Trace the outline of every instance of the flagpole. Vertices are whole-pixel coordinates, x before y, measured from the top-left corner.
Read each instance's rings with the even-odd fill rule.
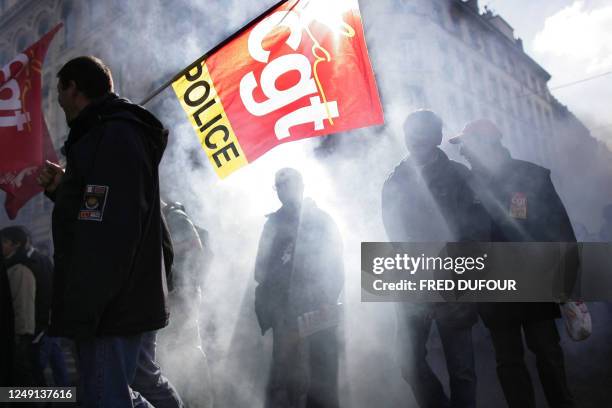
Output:
[[[234,33],[219,43],[204,54],[187,67],[175,75],[169,80],[153,91],[140,102],[140,105],[145,105],[164,90],[186,73],[189,69],[191,67],[198,63],[200,63],[216,52],[231,41],[262,20],[273,10],[289,0],[280,0],[253,20],[250,21]],[[295,4],[288,10],[291,10],[301,0],[296,0]]]

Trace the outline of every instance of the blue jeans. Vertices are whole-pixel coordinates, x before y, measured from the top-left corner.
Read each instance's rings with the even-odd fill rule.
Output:
[[[68,374],[63,352],[60,345],[60,339],[55,337],[50,337],[45,334],[41,337],[38,343],[33,345],[35,357],[35,369],[39,378],[39,382],[41,386],[47,385],[45,383],[44,371],[49,364],[52,371],[55,386],[61,387],[65,387],[69,386]]]
[[[404,315],[400,313],[398,317],[398,338],[400,350],[402,357],[402,375],[411,387],[415,398],[420,408],[476,408],[476,382],[475,365],[471,326],[467,327],[453,327],[438,320],[436,322],[445,356],[450,383],[450,398],[446,396],[442,385],[426,360],[427,352],[426,346],[433,321],[432,316],[425,313],[419,313]]]
[[[117,408],[150,407],[154,406],[160,408],[182,408],[182,403],[175,390],[162,375],[155,361],[155,331],[131,336],[111,336],[82,340],[76,342],[79,363],[80,385],[80,395],[81,406],[85,408]]]
[[[136,373],[131,386],[137,397],[133,405],[138,408],[151,406],[143,402],[149,401],[155,408],[183,408],[183,403],[172,384],[162,375],[160,367],[156,361],[156,338],[157,332],[147,332],[142,335],[142,340]],[[143,397],[147,400],[143,401]],[[139,399],[138,394],[141,394]]]

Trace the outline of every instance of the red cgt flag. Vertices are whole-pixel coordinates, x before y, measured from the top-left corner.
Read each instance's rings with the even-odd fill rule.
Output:
[[[58,161],[45,123],[42,108],[41,72],[44,60],[49,44],[62,25],[59,24],[28,48],[3,67],[0,73],[0,187],[7,195],[5,206],[9,218],[15,218],[19,209],[32,197],[42,191],[36,184],[36,176],[45,159]]]
[[[173,87],[199,138],[202,146],[219,176],[224,177],[253,161],[278,144],[383,123],[384,119],[374,76],[369,59],[357,0],[294,0],[282,2],[238,32],[222,45],[193,63],[173,83]]]

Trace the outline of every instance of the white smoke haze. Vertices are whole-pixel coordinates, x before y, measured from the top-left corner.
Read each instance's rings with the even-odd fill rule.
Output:
[[[550,83],[551,88],[585,78],[612,71],[611,48],[612,6],[608,0],[549,0],[545,2],[535,2],[527,0],[518,0],[507,2],[493,0],[489,2],[492,8],[503,16],[517,29],[516,33],[523,38],[526,51],[552,75]],[[595,137],[607,143],[609,149],[612,150],[612,136],[608,127],[611,123],[608,106],[612,92],[612,74],[588,82],[552,91],[553,95],[566,105],[587,125]]]
[[[566,84],[581,78],[586,78],[612,71],[612,5],[604,2],[575,1],[569,6],[564,8],[546,19],[543,29],[536,34],[533,43],[534,51],[545,66],[550,66],[553,79],[551,86]],[[552,91],[563,101],[567,101],[577,114],[591,129],[593,135],[604,142],[612,151],[612,136],[609,130],[612,124],[609,107],[612,93],[612,74],[575,86]]]
[[[165,200],[182,202],[195,223],[209,231],[214,260],[204,284],[201,321],[203,342],[213,379],[216,407],[257,408],[262,406],[272,351],[270,332],[262,338],[254,312],[254,282],[253,271],[259,238],[267,214],[281,207],[273,188],[275,172],[284,167],[295,167],[304,177],[305,195],[314,199],[318,206],[331,215],[339,226],[344,241],[345,285],[341,301],[345,304],[345,320],[340,368],[341,406],[355,408],[416,406],[408,385],[401,377],[398,366],[401,357],[395,351],[395,310],[391,303],[361,303],[360,266],[360,246],[362,241],[387,241],[382,223],[380,196],[384,180],[406,154],[401,124],[408,113],[418,108],[435,108],[443,105],[436,99],[423,102],[410,91],[411,84],[436,76],[412,56],[439,45],[431,22],[423,15],[418,26],[396,11],[410,2],[389,0],[369,0],[360,4],[369,51],[385,111],[385,125],[322,138],[308,139],[279,146],[223,180],[218,179],[173,91],[169,87],[147,105],[170,130],[170,140],[160,168],[162,196]],[[106,42],[97,42],[95,51],[113,67],[119,93],[137,102],[211,48],[277,2],[248,0],[209,1],[187,0],[136,0],[120,3],[122,15]],[[502,397],[496,378],[490,343],[482,334],[476,340],[479,381],[479,399],[483,406],[497,406]],[[476,118],[461,117],[457,110],[438,112],[445,122],[445,140],[457,133],[465,121]],[[433,335],[429,359],[445,385],[448,381],[439,342]],[[583,205],[584,193],[572,189],[565,195],[575,197],[569,209]],[[599,203],[592,203],[590,228],[595,229]],[[457,151],[446,143],[441,147],[456,159]],[[600,190],[610,189],[604,177],[598,179]],[[190,373],[184,372],[184,378],[169,378],[174,383],[185,382]],[[418,38],[432,38],[428,42],[410,41],[418,32]],[[433,79],[429,79],[433,90],[443,89]],[[415,8],[423,7],[428,1],[415,1]],[[543,34],[542,45],[555,35]],[[530,152],[512,152],[522,158]],[[542,399],[540,387],[536,385],[538,399]],[[543,45],[541,50],[556,50]],[[572,10],[584,11],[579,5]]]

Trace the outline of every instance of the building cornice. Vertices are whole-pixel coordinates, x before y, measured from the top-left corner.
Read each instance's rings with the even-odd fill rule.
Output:
[[[514,52],[519,55],[544,77],[547,83],[551,78],[551,74],[546,71],[543,67],[534,60],[525,52],[523,48],[517,45],[517,40],[511,40],[489,21],[479,12],[474,10],[465,2],[461,0],[451,0],[455,4],[478,21],[490,31],[495,33],[499,39],[507,43]]]

